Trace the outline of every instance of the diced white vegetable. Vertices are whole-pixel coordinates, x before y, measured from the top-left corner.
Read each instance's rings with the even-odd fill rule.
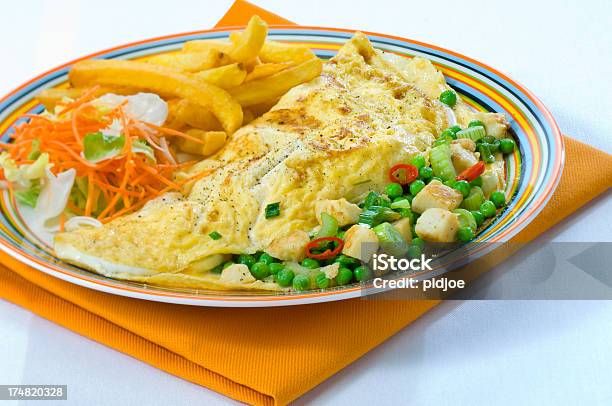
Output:
[[[319,270],[325,274],[327,278],[332,279],[336,277],[338,275],[340,263],[334,263],[321,268]]]
[[[228,267],[222,271],[220,278],[220,282],[231,283],[250,283],[255,281],[256,279],[250,272],[248,267],[243,264],[233,264]]]
[[[473,152],[476,150],[476,144],[472,139],[468,138],[459,138],[457,139],[452,141],[450,145],[457,144],[462,148],[467,150]]]
[[[472,147],[469,143],[473,144],[475,149],[475,143],[470,139],[461,139],[459,140],[454,140],[451,144],[451,156],[453,164],[458,174],[459,173],[472,166],[478,162],[478,159],[475,153],[467,148],[464,148],[464,144],[467,146]],[[461,142],[455,142],[461,140]]]
[[[406,241],[406,242],[411,243],[412,241],[412,234],[410,220],[410,219],[405,217],[392,223],[392,225],[402,236]]]
[[[415,197],[412,202],[412,210],[418,213],[422,213],[431,208],[439,208],[451,211],[458,208],[463,198],[462,194],[458,191],[447,186],[436,180],[433,180],[420,191]]]
[[[310,240],[308,233],[300,230],[296,230],[286,236],[277,238],[266,248],[265,252],[276,258],[287,261],[299,261],[305,258],[306,252],[306,247]]]
[[[326,213],[332,216],[337,220],[340,227],[350,224],[354,224],[358,222],[361,209],[355,204],[349,202],[344,198],[336,200],[323,200],[315,203],[315,211],[317,219],[321,225],[321,213]]]
[[[447,210],[436,208],[430,208],[421,215],[417,221],[415,229],[418,236],[425,241],[446,243],[456,241],[456,237],[459,226],[459,223],[456,215]]]
[[[479,112],[474,114],[475,118],[474,119],[482,121],[485,125],[487,134],[496,137],[497,139],[501,139],[506,137],[506,132],[509,127],[509,125],[504,114],[500,113],[489,113]]]
[[[485,172],[481,176],[483,182],[482,189],[484,193],[486,198],[487,198],[494,192],[498,190],[504,190],[506,186],[505,177],[505,163],[502,157],[496,157],[496,161],[492,163],[485,166]]]
[[[346,231],[344,241],[345,241],[342,253],[348,256],[359,259],[365,262],[369,262],[373,254],[378,250],[379,244],[378,238],[373,230],[365,226],[356,224]]]

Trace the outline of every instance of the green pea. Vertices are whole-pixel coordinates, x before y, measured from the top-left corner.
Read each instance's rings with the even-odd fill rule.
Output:
[[[433,176],[433,169],[430,167],[425,166],[419,169],[419,176],[425,180],[431,179]]]
[[[414,219],[414,215],[412,211],[409,209],[399,209],[399,214],[403,217],[409,218],[411,223],[413,223]]]
[[[308,277],[304,275],[296,275],[293,279],[292,285],[295,290],[301,291],[308,290],[310,287],[310,281]]]
[[[487,135],[481,139],[485,143],[489,144],[493,144],[496,140],[497,139],[493,136],[491,135]]]
[[[422,249],[424,248],[425,244],[424,240],[421,240],[423,239],[417,237],[412,240],[412,245],[415,245]]]
[[[409,188],[412,195],[415,196],[425,187],[425,182],[421,180],[415,180],[415,181],[411,183]]]
[[[471,241],[474,237],[474,233],[472,229],[469,227],[460,227],[457,233],[457,239],[461,242],[467,242]]]
[[[277,275],[280,271],[284,269],[284,265],[282,263],[274,262],[269,264],[270,273],[274,275]]]
[[[350,269],[343,267],[341,267],[338,272],[338,274],[336,277],[336,281],[338,285],[345,285],[351,282],[353,278],[353,273]]]
[[[485,128],[486,130],[486,127],[484,123],[482,121],[478,120],[473,120],[469,122],[468,127],[468,128],[471,127],[481,126]]]
[[[238,262],[239,264],[243,264],[250,268],[257,262],[254,256],[249,254],[242,254],[238,256]]]
[[[455,125],[448,128],[447,131],[451,131],[452,132],[456,135],[460,130],[461,132],[461,127],[457,125]]]
[[[279,285],[283,287],[287,287],[291,285],[295,275],[293,271],[285,268],[285,269],[280,270],[276,276],[276,280]]]
[[[301,263],[302,266],[309,269],[315,269],[320,267],[320,265],[318,261],[314,259],[310,258],[305,258]]]
[[[441,102],[449,106],[449,107],[453,107],[456,103],[457,99],[456,93],[454,91],[450,90],[446,90],[441,93],[439,99]]]
[[[496,212],[496,208],[495,204],[491,201],[487,200],[480,205],[480,212],[487,218],[489,218],[495,216]]]
[[[261,254],[258,261],[261,262],[268,264],[275,262],[275,259],[270,255],[264,252],[264,253]]]
[[[456,133],[448,129],[441,132],[438,138],[450,140],[454,140],[458,138],[457,137]]]
[[[454,186],[453,184],[452,188],[460,192],[463,196],[465,198],[469,195],[471,188],[470,183],[464,180],[459,180],[461,181],[455,181]]]
[[[403,194],[403,190],[402,186],[398,183],[389,183],[385,188],[385,193],[389,198],[394,199],[394,198],[399,197]]]
[[[474,179],[474,180],[470,182],[470,184],[473,188],[475,186],[482,187],[483,183],[482,177],[480,176]]]
[[[506,202],[504,193],[499,191],[498,191],[491,193],[490,200],[494,203],[495,207],[500,208],[504,206],[505,206]]]
[[[456,185],[455,184],[456,180],[454,179],[450,179],[446,181],[445,180],[444,184],[449,187],[451,188]]]
[[[426,159],[421,155],[416,155],[412,160],[411,162],[418,170],[426,165]]]
[[[355,267],[355,266],[359,265],[359,260],[356,259],[342,254],[335,258],[334,262],[335,262],[339,263],[342,267],[351,268]]]
[[[506,138],[501,140],[500,141],[500,151],[504,154],[509,154],[513,152],[515,148],[515,143],[512,139]]]
[[[478,227],[482,225],[485,219],[483,214],[479,211],[471,211],[471,213],[473,216],[475,220]]]
[[[330,280],[323,272],[320,272],[320,273],[316,275],[315,280],[316,286],[321,289],[325,289],[329,287],[331,281]]]
[[[421,258],[422,252],[421,248],[417,245],[410,245],[407,250],[407,256],[411,259]]]
[[[265,278],[271,274],[269,265],[263,262],[257,262],[251,267],[250,271],[253,276],[257,279],[261,280]]]
[[[496,139],[491,143],[489,144],[489,148],[492,153],[495,153],[499,151],[500,145],[500,141]]]
[[[354,275],[355,279],[359,282],[365,281],[370,279],[371,275],[371,274],[370,270],[366,267],[362,266],[358,266],[354,271]]]

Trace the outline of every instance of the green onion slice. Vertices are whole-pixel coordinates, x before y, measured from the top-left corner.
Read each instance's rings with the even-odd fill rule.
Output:
[[[268,204],[265,209],[265,217],[266,219],[279,216],[280,214],[280,202],[276,202],[274,203]]]
[[[214,240],[218,240],[222,238],[222,235],[216,231],[214,231],[209,234],[209,236]]]

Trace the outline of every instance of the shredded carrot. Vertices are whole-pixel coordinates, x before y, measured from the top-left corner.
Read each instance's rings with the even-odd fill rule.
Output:
[[[94,196],[94,188],[93,173],[88,174],[88,191],[86,203],[85,208],[85,216],[90,216],[92,211],[93,200]]]
[[[33,143],[36,139],[40,153],[48,153],[52,172],[56,174],[69,169],[76,169],[77,178],[87,178],[87,190],[85,202],[77,203],[71,200],[66,208],[75,214],[97,217],[101,222],[106,222],[139,209],[148,201],[168,191],[181,191],[189,183],[202,178],[211,172],[206,171],[179,181],[174,180],[175,171],[192,166],[196,161],[179,163],[173,162],[174,156],[173,151],[159,145],[160,137],[167,136],[179,137],[199,143],[203,141],[182,132],[136,120],[126,115],[122,104],[107,112],[101,113],[91,102],[98,94],[98,87],[85,91],[79,99],[64,105],[59,114],[55,118],[33,115],[26,115],[30,120],[14,127],[13,142],[0,144],[0,148],[8,152],[18,165],[34,162],[30,157]],[[122,134],[125,138],[124,147],[117,156],[95,163],[89,161],[83,157],[84,150],[83,139],[87,134],[98,132],[108,127],[115,120],[120,120],[123,129]],[[132,146],[136,140],[146,141],[154,150],[155,163],[143,154],[133,153]],[[13,190],[9,183],[9,192]]]
[[[162,133],[169,135],[177,136],[194,142],[197,143],[203,144],[205,142],[204,141],[198,138],[192,136],[183,132],[167,128],[160,127],[150,123],[144,123],[145,125],[154,129]]]
[[[94,86],[81,95],[82,96],[72,102],[67,104],[59,113],[59,115],[63,115],[72,109],[76,108],[84,103],[88,102],[96,97],[96,94],[100,87],[101,86]]]
[[[63,212],[60,214],[59,223],[59,228],[60,232],[63,232],[65,229],[65,212]]]

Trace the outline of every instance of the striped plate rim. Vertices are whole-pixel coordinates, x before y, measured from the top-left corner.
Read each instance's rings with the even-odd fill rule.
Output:
[[[476,241],[464,248],[471,261],[487,253],[492,246],[479,243],[507,241],[525,227],[545,206],[559,182],[565,157],[562,136],[552,116],[541,102],[529,91],[505,75],[475,60],[442,48],[417,41],[379,33],[365,32],[377,48],[409,57],[419,55],[430,59],[444,74],[449,84],[459,92],[470,105],[479,110],[503,112],[510,118],[511,128],[519,142],[520,149],[507,159],[507,196],[513,198],[505,212],[481,233]],[[358,285],[304,293],[281,294],[203,291],[188,289],[169,289],[109,279],[61,262],[40,246],[29,232],[5,193],[0,199],[0,249],[24,263],[42,271],[77,284],[110,293],[150,300],[208,306],[271,306],[312,303],[356,297],[367,291]],[[131,43],[86,56],[62,65],[38,76],[17,88],[0,100],[0,139],[7,139],[11,125],[18,123],[24,113],[38,113],[41,109],[34,99],[35,94],[45,88],[61,86],[71,65],[80,60],[91,58],[135,58],[176,49],[185,41],[196,39],[226,38],[230,31],[228,27],[160,37]],[[268,34],[273,40],[307,44],[321,57],[328,58],[356,31],[347,29],[316,27],[275,26]],[[448,264],[442,264],[423,277],[433,276],[445,270]]]

